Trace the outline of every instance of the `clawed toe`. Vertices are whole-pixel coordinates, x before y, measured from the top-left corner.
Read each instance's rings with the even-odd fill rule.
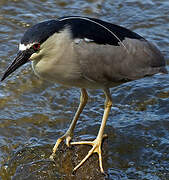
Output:
[[[52,160],[54,160],[55,154],[57,150],[59,145],[62,141],[66,140],[66,144],[69,148],[70,145],[71,137],[69,134],[66,134],[62,136],[63,137],[58,138],[54,147],[53,146],[53,151],[49,158]]]
[[[102,140],[104,137],[108,137],[106,136],[101,137],[103,138],[97,138],[93,141],[88,141],[72,142],[69,144],[74,145],[80,145],[80,144],[84,145],[88,145],[93,146],[86,156],[84,158],[73,170],[74,174],[78,168],[94,153],[97,153],[99,157],[99,164],[101,172],[104,174],[104,172],[102,162],[102,155],[101,148]]]

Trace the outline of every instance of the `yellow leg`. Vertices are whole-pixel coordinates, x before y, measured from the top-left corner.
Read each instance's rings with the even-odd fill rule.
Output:
[[[75,142],[71,142],[71,146],[72,145],[84,144],[93,146],[91,150],[88,153],[84,159],[75,167],[73,171],[75,172],[93,153],[97,153],[99,157],[99,164],[101,172],[104,173],[102,162],[101,147],[102,141],[105,136],[107,136],[108,135],[103,135],[104,131],[104,130],[109,113],[112,105],[112,101],[111,96],[109,90],[110,89],[105,89],[104,91],[106,98],[105,104],[105,108],[102,121],[100,128],[100,129],[96,138],[94,141],[85,141]]]
[[[88,99],[88,97],[86,89],[82,88],[81,90],[80,103],[77,111],[71,123],[69,128],[65,134],[59,138],[58,139],[56,142],[55,147],[54,145],[52,156],[51,154],[50,159],[52,159],[53,160],[57,149],[60,143],[65,139],[66,140],[66,144],[69,148],[70,144],[70,141],[73,135],[73,132],[76,125],[78,119],[86,104]]]

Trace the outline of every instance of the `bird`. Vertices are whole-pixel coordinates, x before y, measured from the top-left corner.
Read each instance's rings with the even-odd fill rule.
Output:
[[[102,142],[105,137],[104,131],[106,124],[112,105],[112,99],[110,89],[116,84],[124,83],[159,73],[164,74],[168,73],[166,69],[164,56],[156,46],[138,34],[126,28],[97,18],[81,16],[66,16],[44,21],[36,24],[26,30],[19,44],[19,51],[15,58],[3,74],[1,82],[17,69],[24,64],[31,62],[34,74],[45,80],[65,86],[78,88],[81,90],[79,106],[67,131],[56,141],[50,159],[54,160],[56,152],[61,142],[65,142],[68,147],[74,145],[88,145],[92,146],[87,155],[82,160],[73,170],[73,173],[84,164],[87,159],[94,153],[98,153],[100,172],[104,173],[102,158]],[[100,128],[96,137],[93,141],[82,141],[72,142],[73,134],[77,121],[87,102],[88,98],[87,89],[102,89],[105,95],[104,111]]]

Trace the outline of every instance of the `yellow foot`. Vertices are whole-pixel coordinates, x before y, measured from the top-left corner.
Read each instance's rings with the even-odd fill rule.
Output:
[[[102,138],[98,138],[98,137],[93,141],[88,141],[72,142],[69,144],[74,145],[78,145],[80,144],[85,145],[89,145],[93,146],[92,148],[85,157],[73,170],[74,173],[93,153],[97,153],[99,157],[99,164],[101,172],[101,173],[105,174],[103,169],[102,160],[101,149],[102,139],[106,137],[107,137],[106,133]]]
[[[72,136],[71,133],[67,132],[64,134],[64,135],[57,139],[55,146],[53,147],[53,151],[49,158],[52,160],[54,160],[55,154],[57,150],[59,145],[62,141],[66,140],[66,144],[69,148],[71,139]]]

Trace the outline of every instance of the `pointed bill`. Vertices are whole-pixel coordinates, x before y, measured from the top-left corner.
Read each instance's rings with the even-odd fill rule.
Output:
[[[3,75],[2,79],[0,80],[2,81],[7,77],[18,68],[29,61],[30,54],[26,51],[19,51],[17,55],[17,56],[12,63],[7,69]]]

